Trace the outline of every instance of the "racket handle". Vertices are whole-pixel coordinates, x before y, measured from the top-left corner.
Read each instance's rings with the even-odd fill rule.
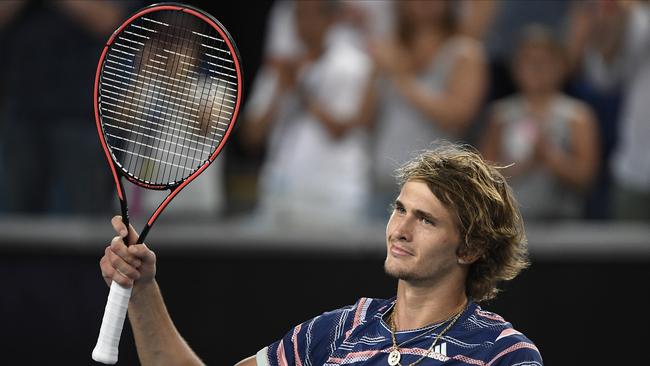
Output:
[[[121,199],[120,200],[120,204],[122,216],[122,220],[127,229],[127,235],[124,237],[125,241],[128,237],[129,223],[129,218],[128,207],[126,199],[126,195]],[[127,243],[126,241],[126,245],[129,245],[128,241]]]
[[[92,354],[92,360],[106,364],[115,364],[118,359],[118,347],[127,311],[132,289],[124,287],[114,281],[111,285],[97,342]]]

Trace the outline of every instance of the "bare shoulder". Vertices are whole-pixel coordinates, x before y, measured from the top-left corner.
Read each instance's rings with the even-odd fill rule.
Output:
[[[253,355],[237,363],[235,366],[257,366],[256,357],[257,356]]]
[[[585,102],[569,96],[563,96],[567,102],[570,111],[572,111],[572,115],[568,117],[574,122],[580,124],[595,125],[596,121],[595,113],[590,105]]]

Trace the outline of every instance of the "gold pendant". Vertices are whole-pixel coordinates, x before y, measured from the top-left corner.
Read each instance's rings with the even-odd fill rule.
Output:
[[[398,350],[394,349],[396,350],[391,351],[388,357],[388,364],[391,366],[396,366],[399,362],[401,358],[401,355]]]

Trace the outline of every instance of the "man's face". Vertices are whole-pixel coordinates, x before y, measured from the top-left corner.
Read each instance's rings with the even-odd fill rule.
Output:
[[[408,181],[402,188],[400,193],[395,202],[395,207],[386,227],[387,249],[387,255],[385,263],[385,272],[391,276],[410,282],[428,284],[437,283],[455,270],[460,270],[457,253],[460,235],[451,211],[441,203],[424,182],[420,181]]]

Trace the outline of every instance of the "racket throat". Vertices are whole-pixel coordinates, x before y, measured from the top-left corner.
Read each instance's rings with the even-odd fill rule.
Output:
[[[135,244],[142,244],[146,238],[148,234],[151,227],[151,225],[147,224],[146,224],[143,229]]]
[[[128,231],[129,229],[129,215],[127,202],[126,197],[125,195],[120,201],[120,206],[121,210],[122,220]],[[128,239],[128,235],[127,233],[127,237]]]

